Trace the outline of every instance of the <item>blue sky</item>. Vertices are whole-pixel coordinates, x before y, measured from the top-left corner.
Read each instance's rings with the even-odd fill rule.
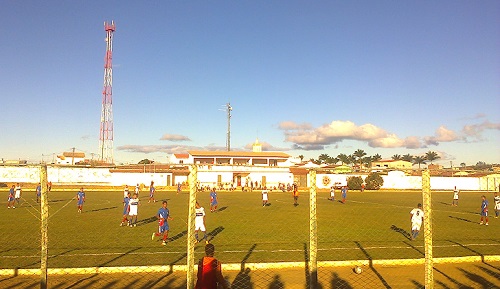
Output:
[[[0,123],[0,159],[25,159],[36,162],[75,148],[86,153],[88,157],[99,152],[99,132],[104,70],[105,41],[104,21],[115,21],[113,72],[114,158],[117,163],[135,163],[145,158],[165,163],[169,154],[185,152],[190,149],[225,149],[227,122],[224,106],[229,101],[233,107],[231,123],[231,149],[246,150],[258,138],[265,150],[286,152],[293,156],[303,155],[307,158],[316,158],[323,153],[333,156],[362,149],[369,155],[380,154],[385,160],[396,154],[421,155],[430,150],[440,154],[442,164],[500,163],[500,1],[43,1],[2,1],[0,12],[0,94],[3,119]]]

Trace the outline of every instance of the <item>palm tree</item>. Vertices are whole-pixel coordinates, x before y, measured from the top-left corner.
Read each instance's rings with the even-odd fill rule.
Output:
[[[346,154],[342,154],[342,153],[338,155],[337,158],[342,164],[343,165],[348,163],[349,162],[349,158]]]
[[[463,162],[459,165],[463,168],[465,168],[466,167],[466,163]]]
[[[380,154],[374,154],[376,155],[372,156],[372,162],[379,161],[383,158],[382,157]]]
[[[439,159],[440,157],[436,152],[432,151],[428,151],[425,155],[426,160],[430,161],[432,165],[432,163],[433,161]]]
[[[414,157],[413,156],[409,154],[404,154],[406,155],[403,155],[401,159],[405,161],[412,162]]]
[[[331,157],[327,154],[320,154],[318,158],[318,162],[319,161],[322,163],[328,163],[328,162],[330,158]]]
[[[396,154],[392,156],[392,159],[395,160],[401,160],[401,155],[397,154]]]
[[[420,171],[420,166],[421,164],[425,164],[426,160],[427,159],[423,156],[415,156],[413,159],[413,164],[418,164],[419,168]]]
[[[358,161],[360,165],[360,169],[362,167],[363,163],[363,157],[367,155],[365,151],[360,149],[357,149],[353,154],[352,156],[356,158]]]
[[[298,156],[301,162],[303,162],[304,156],[305,155],[300,155]]]

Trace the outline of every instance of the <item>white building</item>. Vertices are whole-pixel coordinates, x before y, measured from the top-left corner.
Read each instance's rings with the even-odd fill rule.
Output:
[[[85,159],[85,153],[81,152],[65,152],[61,155],[58,155],[56,160],[56,164],[71,165],[78,164],[76,163],[83,162]]]

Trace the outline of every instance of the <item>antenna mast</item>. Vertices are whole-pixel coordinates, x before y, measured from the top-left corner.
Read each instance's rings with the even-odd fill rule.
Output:
[[[232,108],[229,102],[226,104],[227,120],[227,135],[226,146],[226,150],[228,151],[232,150],[230,148],[230,124],[231,114]]]
[[[113,125],[112,102],[112,53],[113,47],[112,43],[113,39],[113,34],[115,30],[115,25],[113,20],[110,24],[104,21],[104,28],[106,32],[106,49],[104,69],[104,82],[102,96],[101,124],[100,127],[100,136],[99,149],[101,162],[112,164],[113,162]]]

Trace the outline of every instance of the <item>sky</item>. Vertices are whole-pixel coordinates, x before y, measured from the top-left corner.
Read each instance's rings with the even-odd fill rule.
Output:
[[[265,151],[281,151],[295,157],[316,158],[321,154],[332,156],[363,150],[370,156],[377,154],[388,160],[395,154],[420,156],[431,150],[441,156],[437,162],[447,166],[472,165],[478,162],[500,163],[500,1],[221,1],[25,1],[1,0],[0,5],[0,100],[2,111],[0,126],[0,158],[5,160],[52,161],[54,156],[73,150],[84,152],[89,159],[99,159],[99,137],[106,45],[103,21],[115,21],[116,29],[113,38],[113,149],[115,163],[136,163],[144,159],[167,163],[171,154],[197,150],[225,150],[227,127],[226,103],[231,104],[231,150],[249,150],[257,138]]]

